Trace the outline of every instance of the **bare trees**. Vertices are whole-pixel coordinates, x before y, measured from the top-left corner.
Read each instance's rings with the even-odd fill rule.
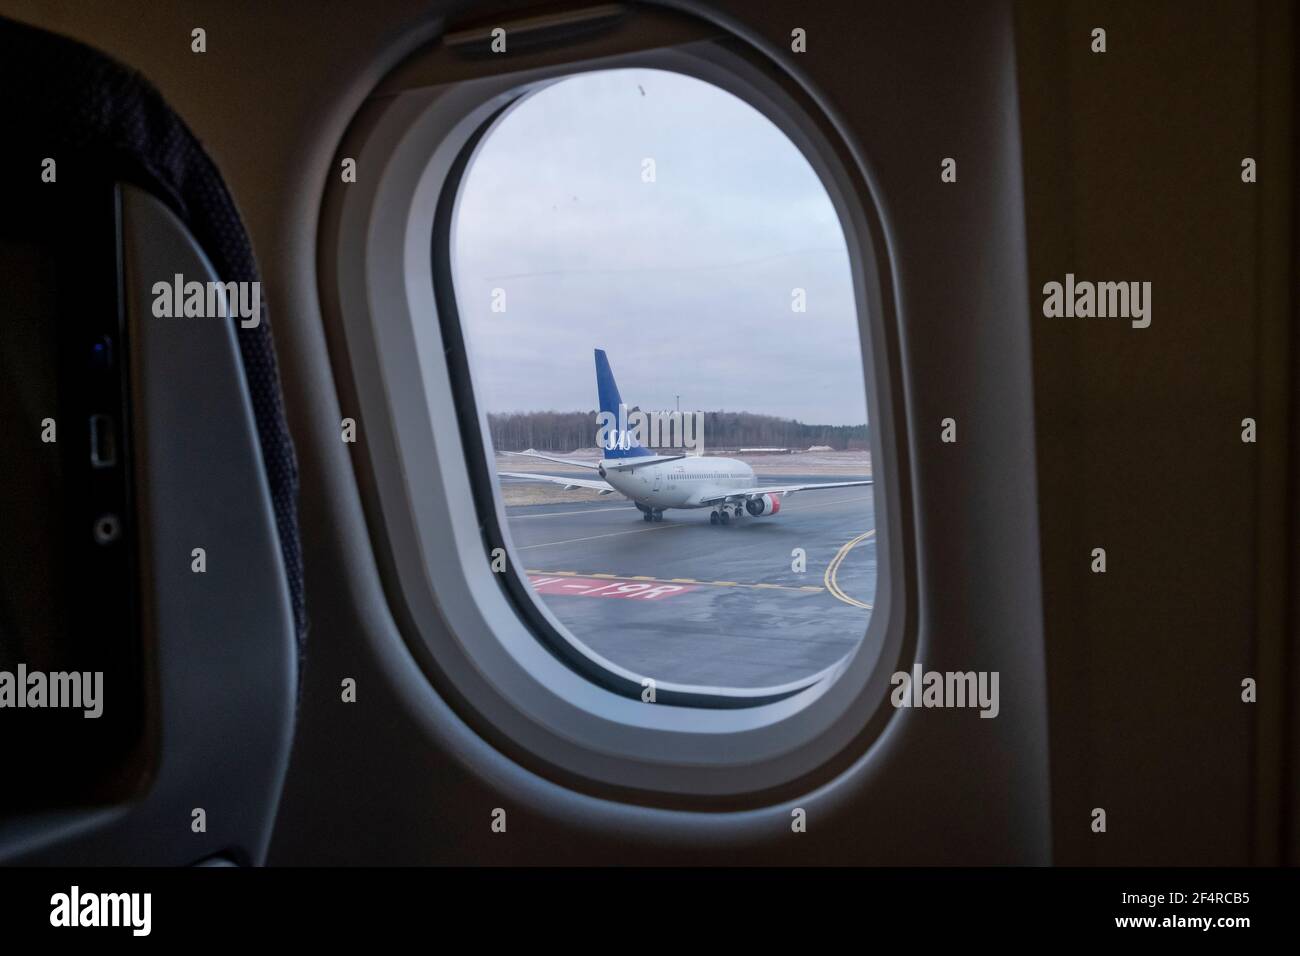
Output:
[[[867,425],[839,426],[805,424],[796,420],[745,412],[715,411],[704,413],[704,448],[712,450],[733,449],[743,447],[773,447],[806,448],[812,445],[826,445],[836,450],[858,450],[867,448]],[[494,448],[504,451],[520,451],[530,448],[566,451],[596,447],[597,415],[596,410],[563,412],[549,410],[532,412],[490,413],[488,419]]]

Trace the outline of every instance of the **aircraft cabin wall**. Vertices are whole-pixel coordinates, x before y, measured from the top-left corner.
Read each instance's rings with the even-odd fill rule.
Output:
[[[890,370],[892,488],[896,620],[907,652],[927,669],[1000,672],[1000,715],[904,713],[807,792],[700,811],[687,800],[642,801],[616,787],[574,782],[485,739],[453,690],[431,688],[401,632],[409,623],[391,599],[392,558],[372,499],[379,481],[338,434],[357,397],[319,273],[323,210],[340,148],[370,93],[405,61],[414,71],[448,24],[518,17],[525,4],[293,2],[224,5],[178,0],[132,16],[116,6],[0,0],[1,14],[77,38],[132,66],[154,82],[215,158],[243,215],[258,256],[302,478],[301,517],[309,627],[292,759],[268,863],[467,863],[1232,864],[1297,862],[1295,717],[1282,688],[1295,685],[1294,217],[1292,128],[1277,125],[1294,111],[1294,14],[1282,4],[1207,3],[1168,28],[1181,3],[884,3],[752,4],[737,0],[681,0],[638,7],[702,22],[823,111],[812,125],[854,172],[884,306],[876,349]],[[1124,320],[1046,316],[1044,286],[1067,279],[1148,283],[1149,327]],[[518,54],[541,69],[573,53],[561,45]],[[1259,703],[1242,703],[1241,680],[1259,677]],[[1241,161],[1258,158],[1259,181],[1242,182]],[[794,807],[807,810],[807,832],[791,836]],[[1093,27],[1106,27],[1107,52],[1090,50]],[[193,28],[206,29],[207,53],[190,52]],[[342,679],[356,680],[356,703],[340,702]],[[489,827],[496,807],[509,814],[505,835]],[[1255,444],[1241,441],[1245,417],[1259,422]],[[806,30],[807,53],[791,52],[793,29]],[[1096,807],[1107,809],[1107,832],[1092,827]],[[956,182],[943,181],[945,158],[955,158]],[[1094,573],[1095,548],[1105,548],[1105,573]]]

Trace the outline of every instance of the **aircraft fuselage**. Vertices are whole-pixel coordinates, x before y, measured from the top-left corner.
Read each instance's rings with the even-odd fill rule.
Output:
[[[607,459],[602,462],[602,476],[612,487],[637,503],[652,509],[710,507],[699,502],[752,487],[756,484],[753,470],[748,464],[734,459],[715,457],[687,457],[671,461],[641,465],[627,470],[619,470],[636,463],[638,459]]]

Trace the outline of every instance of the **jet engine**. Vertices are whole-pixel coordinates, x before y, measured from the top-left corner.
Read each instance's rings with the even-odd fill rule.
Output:
[[[745,508],[749,515],[757,517],[775,515],[780,509],[780,498],[774,494],[763,494],[746,500]]]

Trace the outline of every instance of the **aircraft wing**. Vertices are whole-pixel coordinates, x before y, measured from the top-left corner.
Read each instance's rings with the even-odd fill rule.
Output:
[[[612,494],[615,490],[604,481],[524,473],[499,472],[499,477],[506,477],[538,481],[561,485],[567,490],[582,488],[596,490],[602,495]]]
[[[593,470],[595,470],[599,467],[598,463],[574,460],[564,458],[545,454],[530,449],[523,452],[505,452],[506,454],[527,456],[561,463]]]
[[[761,486],[734,491],[700,500],[700,505],[711,505],[727,501],[742,500],[764,494],[777,494],[783,496],[796,492],[809,491],[858,486],[873,485],[872,479],[838,482],[832,482],[792,485],[775,485]]]

